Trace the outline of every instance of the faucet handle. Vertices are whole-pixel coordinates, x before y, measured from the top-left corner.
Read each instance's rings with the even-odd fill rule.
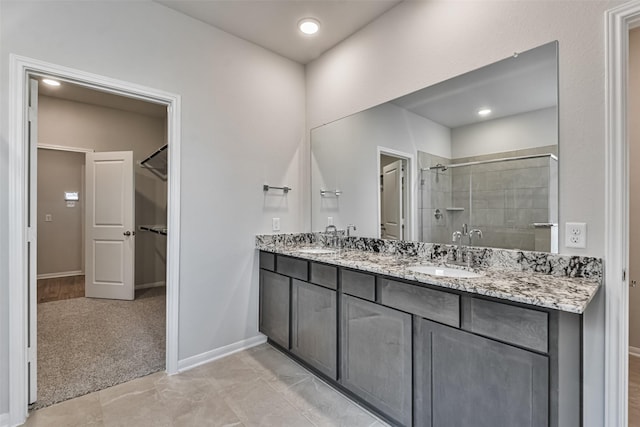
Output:
[[[473,229],[468,232],[469,239],[469,244],[472,245],[472,239],[474,234],[476,234],[481,240],[483,237],[483,235],[481,230],[479,229]]]

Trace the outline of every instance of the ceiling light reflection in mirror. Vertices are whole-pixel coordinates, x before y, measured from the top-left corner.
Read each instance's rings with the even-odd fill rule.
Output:
[[[359,236],[384,237],[384,209],[380,183],[385,161],[379,152],[398,152],[413,156],[413,164],[407,164],[401,205],[404,239],[451,244],[452,233],[464,225],[483,230],[483,239],[474,239],[472,245],[553,251],[553,232],[557,234],[558,104],[557,42],[552,42],[497,62],[314,129],[311,133],[312,196],[312,227],[314,231],[323,231],[330,216],[341,230],[348,224],[356,224]],[[340,198],[321,197],[320,189],[341,188]],[[438,164],[447,165],[446,169],[428,169]],[[483,117],[480,110],[492,110]]]

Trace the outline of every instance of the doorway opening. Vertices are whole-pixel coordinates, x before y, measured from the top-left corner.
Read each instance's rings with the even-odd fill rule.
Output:
[[[37,165],[37,185],[31,189],[36,192],[37,276],[37,389],[30,399],[34,410],[164,369],[165,355],[166,235],[167,198],[166,141],[166,107],[85,88],[66,81],[50,87],[41,78],[38,82],[38,99],[31,109],[37,113],[35,133],[39,142],[36,158],[31,163]],[[155,168],[148,165],[150,156],[154,159]],[[166,160],[161,165],[157,153]]]
[[[378,163],[379,181],[378,201],[379,235],[381,239],[402,240],[413,239],[413,194],[414,190],[413,183],[413,155],[389,149],[378,147]]]
[[[37,399],[37,364],[38,356],[37,337],[37,242],[38,238],[37,183],[38,137],[37,84],[34,80],[46,77],[100,93],[152,104],[163,109],[165,115],[161,138],[151,151],[153,156],[163,142],[172,148],[163,150],[167,156],[165,191],[166,208],[164,213],[166,220],[161,227],[151,221],[144,224],[132,218],[127,230],[119,234],[132,241],[137,229],[145,225],[149,233],[164,235],[166,252],[165,263],[160,269],[166,276],[166,301],[158,311],[162,320],[159,332],[167,338],[161,343],[162,363],[169,374],[177,373],[178,357],[177,315],[179,266],[180,158],[180,96],[101,76],[22,57],[10,55],[10,143],[9,176],[14,185],[10,186],[9,198],[11,203],[9,246],[10,260],[9,279],[13,285],[10,289],[10,344],[9,353],[11,398],[9,418],[11,425],[24,423],[29,403]],[[109,159],[95,167],[94,183],[86,182],[85,187],[103,195],[115,194],[104,184],[122,182],[127,169],[125,161]],[[94,225],[108,225],[115,229],[113,219],[122,205],[112,203],[106,198],[93,212]],[[121,284],[113,279],[113,271],[118,270],[124,278],[123,268],[112,269],[110,262],[97,263],[88,261],[85,256],[84,265],[92,264],[99,282],[113,282],[112,286]],[[117,241],[107,245],[108,238],[101,237],[93,240],[92,246],[101,255],[122,252],[128,244]],[[80,192],[70,191],[64,195],[64,203],[79,202]],[[91,236],[85,220],[85,242]],[[133,205],[133,186],[123,185],[129,188]],[[100,364],[100,360],[87,360],[88,364]],[[129,155],[131,171],[134,167],[133,157]],[[90,137],[77,139],[85,143]],[[140,211],[147,213],[149,209],[144,208]],[[66,301],[56,301],[48,304],[55,304]],[[88,190],[86,199],[91,198]],[[132,301],[118,301],[128,304]],[[105,299],[94,301],[109,302]],[[91,201],[85,200],[90,207]]]

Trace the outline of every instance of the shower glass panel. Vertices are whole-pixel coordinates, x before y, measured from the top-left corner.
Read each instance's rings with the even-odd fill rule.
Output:
[[[463,243],[479,246],[554,252],[557,247],[557,157],[552,153],[466,162],[449,161],[449,164],[438,162],[443,167],[433,166],[423,168],[421,172],[421,241],[437,243],[451,243],[453,232],[462,229],[462,224],[467,224],[469,229],[478,228],[484,233],[482,240],[475,237],[471,243],[466,236]]]

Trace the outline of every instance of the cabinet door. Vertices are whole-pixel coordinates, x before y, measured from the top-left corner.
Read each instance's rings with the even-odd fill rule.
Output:
[[[351,391],[381,411],[401,425],[410,426],[412,418],[412,332],[411,315],[343,294],[341,301],[341,383]]]
[[[290,278],[268,271],[260,270],[260,313],[259,330],[276,343],[287,349],[289,348],[289,330],[290,296]]]
[[[335,380],[337,376],[337,310],[336,291],[294,279],[292,285],[292,313],[291,340],[292,352],[316,368]]]
[[[535,427],[548,426],[549,364],[546,356],[524,350],[425,320],[421,319],[416,321],[415,350],[415,425],[435,427],[489,427],[504,426]]]

